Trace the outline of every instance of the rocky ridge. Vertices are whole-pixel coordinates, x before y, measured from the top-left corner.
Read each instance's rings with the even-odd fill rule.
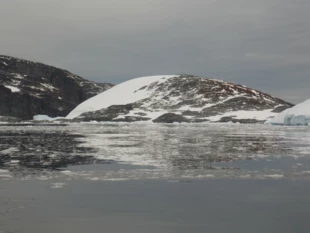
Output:
[[[25,120],[32,119],[33,115],[44,114],[52,117],[61,116],[65,116],[80,103],[112,87],[112,84],[104,83],[96,83],[85,79],[69,72],[69,71],[46,65],[41,63],[33,62],[13,57],[0,55],[0,115],[7,118],[16,117]]]

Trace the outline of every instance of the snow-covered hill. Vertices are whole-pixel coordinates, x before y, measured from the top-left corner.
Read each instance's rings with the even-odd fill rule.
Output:
[[[288,109],[277,115],[272,119],[268,120],[266,123],[274,124],[279,125],[309,125],[310,127],[310,99],[306,101],[297,105],[292,108]]]
[[[66,118],[85,121],[143,121],[166,122],[200,122],[204,121],[223,122],[231,121],[236,122],[253,123],[263,121],[294,105],[256,90],[248,88],[245,86],[214,79],[209,79],[191,75],[168,75],[166,76],[154,76],[137,78],[120,84],[84,102],[75,108]]]
[[[44,114],[51,116],[65,116],[75,107],[82,102],[112,87],[112,84],[97,83],[86,80],[68,71],[39,63],[29,61],[7,56],[0,56],[0,116],[12,117],[16,117],[24,119],[32,119],[33,115]]]

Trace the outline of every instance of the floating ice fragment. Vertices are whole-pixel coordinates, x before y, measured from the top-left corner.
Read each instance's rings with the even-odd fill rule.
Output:
[[[5,155],[9,155],[15,152],[16,152],[20,151],[18,149],[14,147],[10,147],[10,148],[0,151],[0,154]]]
[[[72,173],[74,172],[67,170],[63,170],[65,171],[61,171],[60,173],[66,175],[71,176],[75,174],[76,173]]]
[[[281,179],[285,176],[281,174],[273,174],[271,175],[265,175],[265,177],[275,179]]]
[[[62,188],[67,184],[63,183],[52,183],[51,186],[51,188],[56,189]]]

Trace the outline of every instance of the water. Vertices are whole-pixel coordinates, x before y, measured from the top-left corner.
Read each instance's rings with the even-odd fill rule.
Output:
[[[262,125],[208,124],[179,124],[173,125],[139,124],[72,124],[73,125],[11,126],[0,126],[0,166],[2,179],[16,178],[29,179],[59,179],[108,180],[165,179],[175,180],[192,179],[229,178],[250,179],[288,179],[293,180],[310,178],[310,127],[278,127]]]
[[[60,125],[28,125],[16,126],[8,125],[0,125],[0,233],[43,233],[66,232],[82,233],[86,232],[131,233],[159,232],[168,233],[208,232],[217,233],[231,232],[246,233],[277,233],[308,232],[310,209],[310,127],[286,127],[258,125],[212,124],[183,124],[179,125],[135,124],[82,124]]]
[[[69,181],[62,189],[50,189],[48,184],[44,181],[17,181],[13,182],[5,181],[1,182],[0,195],[0,232],[27,233],[63,233],[72,232],[76,233],[93,232],[122,233],[188,233],[192,232],[199,233],[211,232],[216,233],[232,232],[237,233],[289,233],[296,232],[305,233],[309,232],[310,198],[310,189],[309,182],[305,181],[269,180],[234,180],[212,179],[210,180],[195,180],[191,182],[172,183],[162,180],[152,180],[124,181],[120,182],[102,181],[93,182],[87,181]]]

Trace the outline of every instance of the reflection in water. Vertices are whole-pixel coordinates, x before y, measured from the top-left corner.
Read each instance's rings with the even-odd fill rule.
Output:
[[[78,124],[65,127],[48,126],[44,127],[0,127],[0,169],[5,169],[18,176],[27,175],[31,172],[51,170],[74,165],[97,164],[105,165],[70,167],[70,178],[77,174],[81,177],[95,180],[100,179],[136,179],[159,178],[201,178],[220,177],[229,178],[233,177],[254,178],[294,178],[307,177],[310,173],[308,157],[310,145],[310,128],[300,128],[274,127],[262,125],[196,124],[168,125],[142,124],[121,124],[87,125]],[[107,161],[113,161],[118,162],[107,165]]]
[[[74,139],[83,137],[81,135],[69,134],[62,131],[50,131],[46,129],[35,131],[25,129],[16,131],[0,131],[0,138],[1,142],[0,147],[0,169],[8,169],[17,176],[22,176],[31,172],[35,172],[45,170],[55,170],[66,167],[70,165],[74,165],[98,163],[102,162],[87,154],[96,152],[94,148],[80,147],[78,146],[79,142]]]
[[[100,152],[99,158],[110,159],[129,164],[144,166],[153,166],[154,170],[150,172],[144,170],[134,176],[125,172],[121,177],[141,177],[145,176],[156,177],[190,177],[233,177],[237,176],[248,177],[260,177],[280,178],[286,175],[291,177],[299,174],[301,169],[307,169],[309,163],[307,155],[310,144],[309,138],[310,132],[309,128],[297,128],[273,127],[261,125],[208,125],[135,125],[103,126],[83,139],[87,141],[84,145],[98,148]],[[298,159],[303,161],[303,166],[295,167]],[[107,128],[114,129],[108,133]]]
[[[251,160],[254,156],[267,154],[271,155],[278,154],[286,154],[289,150],[286,146],[277,139],[273,137],[249,135],[227,135],[220,133],[216,133],[212,134],[207,134],[199,135],[202,139],[195,138],[189,139],[183,136],[179,140],[177,150],[178,151],[177,155],[170,158],[172,165],[181,168],[200,168],[211,162],[229,162],[237,160]]]

